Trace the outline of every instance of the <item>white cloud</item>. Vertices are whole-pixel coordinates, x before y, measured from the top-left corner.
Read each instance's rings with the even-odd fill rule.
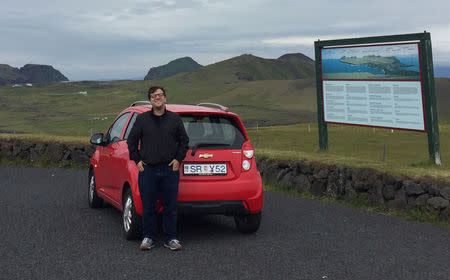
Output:
[[[144,76],[148,68],[162,64],[181,56],[190,56],[205,65],[248,52],[263,57],[277,57],[287,52],[302,52],[313,58],[313,43],[319,38],[323,40],[366,36],[387,35],[428,31],[432,34],[434,63],[450,64],[450,29],[447,12],[450,8],[449,2],[442,0],[420,1],[416,0],[382,1],[371,2],[352,0],[321,0],[310,2],[291,0],[278,1],[272,0],[183,0],[130,0],[126,1],[112,0],[90,0],[68,1],[44,0],[39,1],[23,0],[10,1],[0,0],[0,33],[2,40],[0,47],[0,63],[9,63],[20,66],[30,61],[46,64],[58,65],[61,71],[70,78],[77,79],[87,78],[99,72],[116,77],[129,69],[129,76]],[[139,69],[146,69],[142,74]]]

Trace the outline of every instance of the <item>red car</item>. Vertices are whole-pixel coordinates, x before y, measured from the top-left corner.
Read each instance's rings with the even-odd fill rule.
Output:
[[[236,114],[229,112],[227,108],[218,104],[202,103],[197,105],[166,105],[167,109],[180,115],[189,138],[189,150],[180,167],[180,180],[178,198],[179,213],[218,214],[233,215],[238,230],[245,233],[251,233],[257,231],[260,225],[263,202],[263,191],[261,177],[255,162],[254,150],[241,120]],[[106,201],[123,212],[123,232],[126,239],[135,239],[141,237],[141,225],[142,205],[138,185],[138,169],[134,161],[130,160],[126,141],[137,115],[152,109],[148,101],[137,101],[121,112],[105,133],[99,133],[92,135],[90,142],[98,146],[90,161],[88,190],[89,206],[93,208],[99,207]],[[162,205],[158,202],[158,211],[162,211]]]

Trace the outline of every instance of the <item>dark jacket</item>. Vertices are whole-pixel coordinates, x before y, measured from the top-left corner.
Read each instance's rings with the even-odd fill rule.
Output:
[[[174,158],[180,162],[185,158],[188,147],[189,140],[183,124],[179,115],[166,109],[165,113],[161,116],[154,115],[152,110],[142,113],[138,115],[129,135],[127,142],[130,156],[130,159],[137,163],[142,160],[146,164],[150,166],[157,166],[168,165]],[[139,141],[141,147],[138,149]]]

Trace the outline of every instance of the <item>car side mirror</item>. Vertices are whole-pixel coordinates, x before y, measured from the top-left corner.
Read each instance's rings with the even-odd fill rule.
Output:
[[[97,134],[93,134],[90,139],[90,143],[96,145],[102,145],[104,144],[103,137],[104,137],[103,133],[95,133]]]

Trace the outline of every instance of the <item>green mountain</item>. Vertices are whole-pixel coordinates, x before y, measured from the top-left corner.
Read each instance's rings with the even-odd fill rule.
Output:
[[[26,82],[27,78],[19,73],[19,69],[17,68],[12,67],[6,64],[0,64],[0,85],[12,84],[17,83],[22,83]]]
[[[203,83],[219,82],[226,83],[231,83],[264,80],[287,80],[313,77],[314,71],[314,61],[305,57],[301,54],[293,54],[285,55],[277,59],[266,59],[249,54],[245,54],[240,56],[209,65],[193,71],[176,76],[176,79],[180,79],[187,82],[196,80],[195,81]]]
[[[59,71],[48,65],[28,64],[19,69],[10,66],[5,64],[0,64],[0,85],[12,84],[17,83],[43,83],[63,81],[68,81],[68,79]]]
[[[163,79],[174,75],[180,73],[186,72],[200,68],[203,66],[199,64],[190,57],[184,57],[172,61],[165,65],[160,66],[151,68],[143,80],[150,80]]]
[[[250,55],[243,55],[156,81],[143,80],[139,81],[93,81],[43,84],[31,87],[22,87],[0,86],[0,131],[85,136],[91,131],[97,132],[104,131],[119,112],[135,101],[147,99],[147,90],[153,83],[164,86],[167,91],[167,103],[194,104],[205,102],[217,103],[228,107],[242,118],[246,126],[255,126],[315,122],[317,117],[316,82],[314,72],[314,61],[300,54],[288,54],[275,59],[266,59]],[[450,121],[450,94],[450,78],[436,79],[436,96],[439,121]]]
[[[55,69],[49,65],[27,64],[20,68],[19,72],[27,78],[27,82],[36,83],[44,83],[64,81],[68,81],[68,78],[64,76],[61,72]]]

